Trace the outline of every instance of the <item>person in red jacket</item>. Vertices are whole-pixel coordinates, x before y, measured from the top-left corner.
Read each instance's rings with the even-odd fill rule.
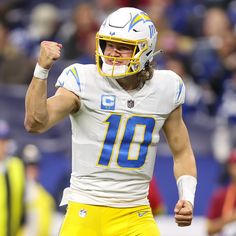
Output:
[[[149,188],[149,192],[148,197],[150,205],[153,215],[154,216],[156,216],[164,213],[165,211],[165,206],[159,187],[157,182],[155,178],[156,177],[153,177],[150,183]]]
[[[236,236],[236,148],[230,154],[227,163],[227,169],[230,180],[229,184],[225,187],[220,187],[214,192],[212,197],[210,201],[210,204],[207,215],[207,231],[208,235],[215,235],[221,233],[225,236]]]

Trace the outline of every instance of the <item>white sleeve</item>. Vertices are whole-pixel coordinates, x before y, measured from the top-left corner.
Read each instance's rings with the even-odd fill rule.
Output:
[[[84,85],[83,72],[83,65],[79,64],[73,64],[65,68],[58,78],[56,83],[55,86],[58,87],[62,87],[72,92],[81,97],[83,92]]]
[[[175,76],[175,95],[174,104],[174,108],[176,108],[182,104],[184,103],[185,99],[185,86],[181,78],[176,73]]]

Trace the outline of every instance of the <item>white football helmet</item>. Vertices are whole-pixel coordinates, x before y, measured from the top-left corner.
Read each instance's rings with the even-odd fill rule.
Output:
[[[119,9],[108,16],[103,23],[100,28],[96,36],[96,62],[99,73],[104,76],[117,79],[138,73],[143,69],[148,61],[152,61],[155,48],[156,47],[157,33],[156,29],[153,23],[147,14],[141,10],[134,8],[128,7],[124,7]],[[124,60],[129,61],[129,65],[115,65],[116,57],[104,55],[104,50],[106,46],[107,41],[111,42],[115,42],[124,44],[133,45],[134,47],[133,55],[129,58],[123,58],[119,57],[119,60]],[[109,65],[105,63],[105,59],[113,59],[113,65]]]

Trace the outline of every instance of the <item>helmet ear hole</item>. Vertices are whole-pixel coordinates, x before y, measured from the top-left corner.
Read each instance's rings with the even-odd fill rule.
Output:
[[[104,54],[104,52],[106,45],[106,41],[104,40],[99,39],[99,44],[102,51]]]
[[[147,53],[146,54],[147,57],[151,54],[152,50]]]
[[[135,55],[140,51],[139,47],[136,47],[135,52],[134,50],[134,55]]]

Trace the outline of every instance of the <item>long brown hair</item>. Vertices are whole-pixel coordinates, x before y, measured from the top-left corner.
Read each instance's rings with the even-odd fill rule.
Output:
[[[137,75],[140,82],[138,83],[140,83],[140,87],[144,87],[143,86],[147,80],[148,80],[152,79],[154,71],[154,64],[149,62],[150,61],[148,61],[145,66],[143,70],[140,71]]]

